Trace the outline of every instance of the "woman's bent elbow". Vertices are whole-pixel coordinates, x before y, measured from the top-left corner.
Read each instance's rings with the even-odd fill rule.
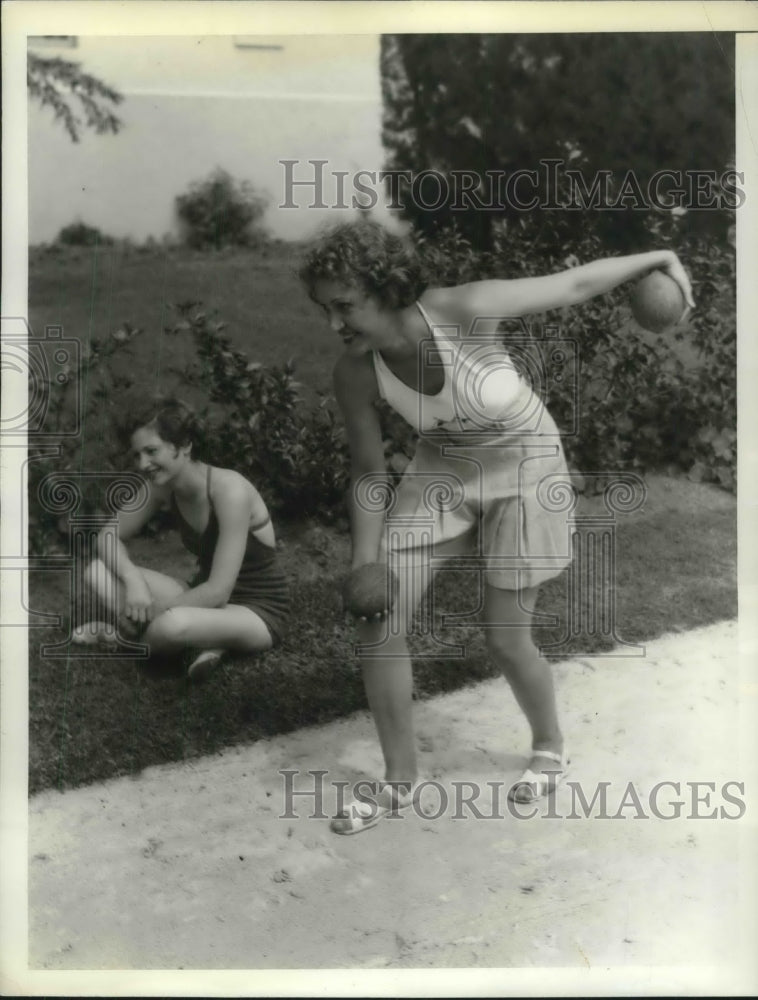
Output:
[[[233,588],[229,587],[227,588],[221,588],[212,595],[212,603],[209,605],[214,608],[220,608],[224,607],[229,603],[232,593]]]

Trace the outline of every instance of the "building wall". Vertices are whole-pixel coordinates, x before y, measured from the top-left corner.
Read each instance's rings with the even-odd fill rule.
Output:
[[[298,209],[283,209],[285,170],[278,161],[286,158],[304,162],[293,168],[296,178],[313,179],[316,171],[305,160],[326,159],[323,203],[333,205],[338,198],[332,171],[380,170],[383,157],[380,139],[379,41],[377,35],[249,37],[77,37],[75,47],[48,41],[30,42],[30,52],[71,59],[125,96],[117,111],[125,126],[118,135],[99,136],[83,129],[80,143],[73,143],[48,109],[29,103],[29,242],[51,242],[62,227],[77,220],[96,226],[109,235],[140,240],[176,232],[174,197],[219,166],[237,178],[249,181],[271,198],[266,221],[272,233],[289,240],[308,235],[335,212],[306,207],[314,203],[314,187],[297,188],[293,196]]]

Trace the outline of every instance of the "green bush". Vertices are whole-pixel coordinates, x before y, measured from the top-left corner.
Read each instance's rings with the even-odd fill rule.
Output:
[[[234,180],[225,170],[218,169],[205,180],[193,183],[187,192],[175,198],[176,210],[185,233],[186,242],[192,247],[198,249],[218,249],[228,246],[248,246],[260,244],[265,238],[261,222],[267,203],[266,199],[254,189],[250,182]]]
[[[726,238],[720,242],[697,235],[679,236],[672,224],[657,224],[650,240],[658,245],[674,245],[691,276],[697,306],[685,328],[655,336],[634,324],[627,302],[628,288],[624,286],[575,308],[539,317],[530,317],[514,331],[520,347],[512,353],[517,365],[526,331],[534,340],[527,348],[544,365],[547,342],[540,343],[542,330],[554,325],[558,336],[575,342],[579,360],[563,369],[561,381],[545,378],[541,393],[562,432],[569,462],[576,471],[599,473],[626,468],[644,470],[675,466],[695,480],[713,482],[734,490],[736,482],[736,315],[734,250]],[[553,227],[535,226],[529,216],[497,240],[491,253],[477,252],[454,228],[437,233],[433,244],[419,237],[416,245],[424,257],[432,283],[448,286],[491,277],[514,278],[550,273],[604,256],[605,252],[596,230],[578,220],[573,240],[560,215]]]
[[[172,369],[171,389],[201,401],[201,414],[207,418],[207,439],[197,451],[214,464],[235,469],[255,482],[278,518],[315,518],[328,523],[344,516],[348,475],[348,459],[341,422],[335,416],[329,398],[323,395],[317,405],[306,407],[301,400],[292,362],[267,368],[231,346],[222,322],[208,318],[198,304],[186,303],[177,307],[178,319],[165,333],[170,336],[190,335],[195,355],[182,370]],[[143,394],[143,388],[135,383],[128,357],[141,330],[126,323],[106,338],[93,338],[81,359],[78,371],[72,371],[63,385],[51,379],[44,388],[48,401],[46,435],[60,435],[74,407],[74,395],[80,392],[87,402],[82,415],[85,437],[112,442],[97,453],[98,478],[86,473],[81,436],[60,437],[60,455],[51,455],[47,446],[30,443],[29,484],[29,545],[34,555],[59,551],[68,528],[66,515],[43,503],[39,488],[49,473],[67,473],[83,487],[77,516],[101,511],[108,483],[123,467],[123,450],[119,426],[132,394]]]
[[[693,480],[713,482],[732,490],[736,484],[736,324],[734,258],[731,248],[692,238],[678,250],[691,275],[697,308],[683,327],[657,336],[642,330],[631,319],[624,288],[567,312],[562,330],[578,342],[580,349],[579,382],[579,432],[565,442],[573,464],[582,472],[629,467],[644,470],[672,466],[685,471]],[[568,402],[565,385],[553,386],[547,403],[560,423]]]
[[[55,241],[62,245],[85,247],[103,245],[112,245],[114,240],[100,231],[97,227],[92,227],[80,221],[61,228]]]
[[[690,320],[693,341],[702,362],[692,380],[687,412],[690,429],[689,440],[693,464],[689,471],[692,479],[717,482],[730,489],[736,489],[737,434],[736,353],[736,259],[730,247],[703,240],[692,246],[687,262],[692,269],[697,307]]]
[[[244,351],[233,349],[220,320],[209,318],[196,302],[178,305],[178,321],[166,330],[167,335],[191,335],[196,349],[196,357],[180,374],[186,383],[201,392],[210,405],[206,409],[214,463],[236,469],[256,482],[278,515],[286,517],[314,517],[329,521],[343,513],[348,479],[348,459],[342,429],[330,406],[329,398],[322,395],[318,405],[306,410],[301,401],[293,363],[268,367],[252,360]]]
[[[115,448],[98,454],[98,471],[105,474],[96,479],[83,472],[82,437],[64,433],[77,409],[75,399],[78,394],[83,403],[80,418],[83,427],[103,426],[114,420],[123,394],[133,387],[134,379],[130,372],[134,366],[127,359],[133,355],[135,341],[144,331],[125,322],[107,337],[93,338],[80,355],[78,371],[67,371],[64,378],[48,376],[30,387],[30,392],[43,394],[47,402],[45,418],[45,437],[41,439],[34,435],[29,439],[28,490],[29,513],[28,522],[28,539],[30,552],[36,555],[62,551],[63,539],[67,531],[67,515],[56,510],[56,504],[43,502],[40,492],[45,477],[53,473],[66,474],[81,487],[81,501],[77,510],[77,516],[90,514],[103,509],[103,500],[111,471],[116,477],[123,463]],[[55,437],[58,454],[53,453],[46,440]]]

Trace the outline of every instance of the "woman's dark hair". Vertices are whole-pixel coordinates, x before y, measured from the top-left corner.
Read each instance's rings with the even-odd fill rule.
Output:
[[[402,239],[375,222],[362,220],[357,222],[341,224],[312,243],[298,274],[312,296],[316,282],[323,280],[337,281],[353,286],[357,286],[378,299],[383,306],[394,309],[406,307],[416,301],[428,284],[423,265],[412,248]]]
[[[119,429],[120,435],[126,443],[138,429],[145,427],[153,428],[160,438],[178,448],[191,445],[193,458],[197,458],[197,451],[204,443],[204,426],[192,408],[178,398],[159,396],[127,408],[127,415],[121,419]]]

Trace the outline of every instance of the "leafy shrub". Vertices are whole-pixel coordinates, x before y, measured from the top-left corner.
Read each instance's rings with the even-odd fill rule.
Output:
[[[30,552],[34,555],[62,551],[62,536],[67,532],[67,517],[42,502],[39,491],[45,477],[52,473],[67,473],[80,485],[81,501],[76,513],[81,516],[102,510],[109,471],[116,475],[122,466],[121,457],[115,452],[98,455],[98,464],[106,476],[96,479],[83,474],[83,436],[68,436],[64,433],[76,408],[77,393],[82,403],[80,416],[83,426],[102,425],[113,418],[123,393],[133,387],[134,379],[129,373],[131,366],[122,360],[114,364],[116,354],[128,356],[132,352],[133,341],[144,331],[125,323],[106,338],[93,338],[80,355],[78,370],[65,372],[65,378],[37,375],[29,393],[44,394],[46,401],[44,438],[33,435],[29,438],[28,491],[29,510],[28,527]],[[59,454],[52,453],[46,437],[54,437]]]
[[[343,513],[348,477],[348,461],[342,430],[324,395],[317,406],[306,412],[300,400],[293,363],[268,367],[251,360],[244,351],[233,349],[220,320],[209,318],[196,302],[178,305],[179,320],[166,331],[169,335],[191,335],[196,348],[196,359],[180,374],[187,383],[201,390],[211,406],[207,407],[214,463],[236,469],[256,482],[278,515],[286,517],[319,517],[328,521]]]
[[[691,453],[694,463],[690,470],[691,479],[715,481],[730,489],[736,488],[737,430],[736,359],[736,260],[729,248],[709,241],[698,241],[691,248],[687,261],[692,269],[697,307],[690,320],[693,342],[702,361],[692,382],[688,413],[691,431],[690,440]]]
[[[685,327],[656,336],[642,330],[631,320],[623,288],[568,312],[563,330],[580,344],[578,436],[566,440],[568,454],[579,471],[597,471],[618,466],[643,470],[671,466],[681,468],[694,480],[713,482],[731,490],[736,486],[736,315],[733,253],[729,247],[693,238],[680,249],[681,258],[690,270],[697,307]],[[566,384],[552,387],[548,405],[560,423],[568,401]]]
[[[696,480],[714,482],[733,490],[736,480],[736,338],[735,255],[727,240],[678,235],[673,219],[667,226],[656,222],[654,237],[656,245],[678,244],[679,255],[690,271],[697,305],[685,328],[656,336],[638,327],[631,318],[625,286],[562,313],[528,318],[518,329],[519,340],[531,330],[534,351],[544,364],[545,345],[539,339],[548,321],[577,346],[578,362],[562,371],[561,382],[547,377],[542,388],[545,400],[561,431],[576,426],[578,432],[563,438],[570,464],[578,471],[600,473],[624,468],[647,469],[676,466]],[[492,277],[516,278],[551,273],[605,256],[600,236],[590,225],[577,225],[573,242],[559,215],[551,228],[542,221],[538,229],[528,216],[496,240],[492,252],[478,253],[454,228],[438,233],[433,244],[420,237],[415,242],[425,259],[432,282],[446,286]]]
[[[224,170],[218,169],[206,179],[192,184],[187,193],[177,197],[175,201],[177,213],[185,232],[186,242],[195,249],[217,249],[228,246],[248,246],[262,242],[264,237],[261,221],[267,204],[266,199],[256,191],[249,182],[235,180]]]
[[[61,229],[56,239],[57,243],[65,245],[82,247],[87,246],[110,245],[114,242],[112,238],[102,233],[97,227],[93,227],[81,222],[76,222]]]
[[[178,307],[178,321],[165,332],[169,335],[191,335],[196,355],[182,371],[173,370],[176,390],[195,389],[193,395],[207,402],[202,412],[208,419],[207,440],[201,443],[197,453],[217,465],[236,469],[256,483],[279,518],[316,518],[328,523],[344,516],[349,464],[341,423],[334,415],[328,398],[322,395],[319,404],[306,408],[301,401],[293,364],[266,367],[231,347],[222,322],[208,318],[197,304],[187,303]],[[49,400],[45,433],[60,441],[61,454],[52,456],[45,443],[30,442],[29,486],[29,551],[38,554],[60,551],[67,528],[66,516],[47,509],[38,492],[43,479],[49,472],[68,473],[84,487],[76,516],[102,511],[110,471],[115,476],[123,467],[123,451],[118,435],[107,432],[118,427],[131,392],[143,392],[130,373],[134,366],[115,358],[116,352],[128,353],[141,330],[126,323],[104,339],[93,338],[81,359],[79,370],[70,372],[66,382],[60,385],[51,378],[45,389]],[[106,474],[95,479],[81,472],[87,465],[82,451],[96,426],[113,445],[97,454],[98,468]],[[61,436],[78,392],[86,398],[82,422],[92,433],[69,437]]]

